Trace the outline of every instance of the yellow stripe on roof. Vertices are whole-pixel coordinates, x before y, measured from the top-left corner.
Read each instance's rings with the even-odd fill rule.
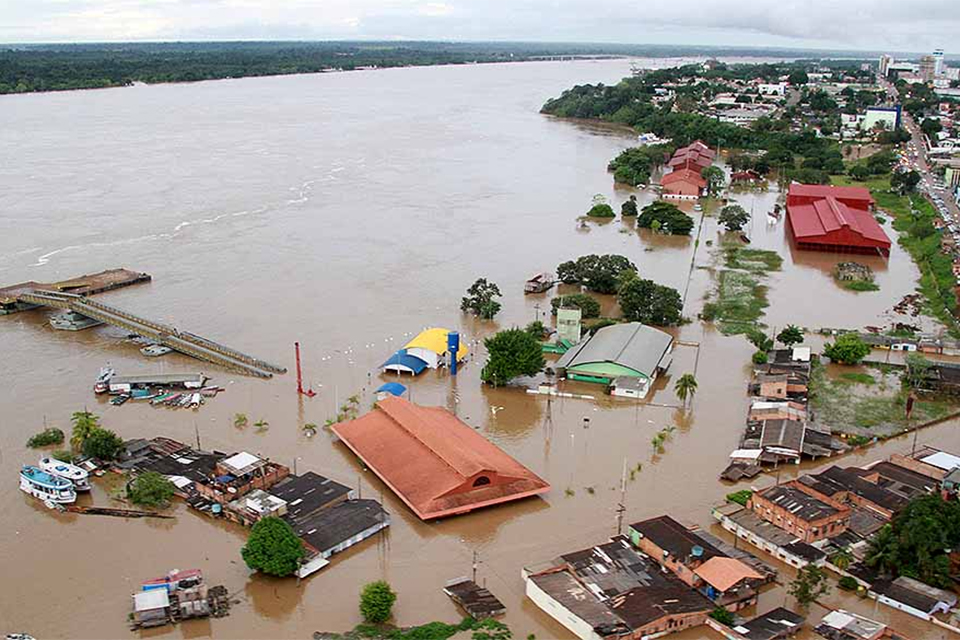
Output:
[[[408,349],[415,348],[419,348],[431,351],[439,355],[444,354],[447,350],[447,338],[450,330],[443,328],[430,328],[423,331],[409,342],[403,347]],[[469,353],[462,336],[457,356],[457,360],[462,360]]]

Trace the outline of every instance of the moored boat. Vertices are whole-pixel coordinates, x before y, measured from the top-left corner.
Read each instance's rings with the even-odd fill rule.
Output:
[[[73,484],[70,480],[49,474],[34,466],[24,465],[20,473],[20,489],[28,494],[50,503],[57,504],[72,503],[76,501],[76,491]]]
[[[39,460],[39,468],[45,473],[68,480],[73,484],[76,491],[90,491],[89,478],[89,473],[85,470],[75,465],[64,462],[51,457],[45,457]]]
[[[109,389],[109,381],[115,376],[115,370],[111,367],[107,366],[101,368],[96,382],[94,386],[94,392],[98,394],[106,393]]]
[[[538,273],[526,281],[524,288],[524,293],[541,293],[550,289],[554,284],[554,280],[552,275],[547,273]]]

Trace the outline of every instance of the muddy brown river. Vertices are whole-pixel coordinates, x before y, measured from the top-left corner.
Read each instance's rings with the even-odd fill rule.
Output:
[[[579,229],[577,218],[598,192],[620,204],[632,191],[614,188],[605,163],[633,140],[627,132],[539,116],[543,101],[575,83],[614,82],[629,72],[629,60],[401,69],[3,97],[0,106],[0,282],[50,281],[119,266],[151,272],[154,282],[103,295],[101,299],[293,368],[293,341],[303,343],[306,378],[320,395],[298,399],[293,373],[265,381],[238,376],[175,354],[148,361],[116,330],[103,327],[79,333],[53,331],[40,310],[0,318],[0,568],[0,632],[25,631],[39,638],[126,638],[130,595],[141,581],[175,568],[199,568],[240,600],[229,617],[144,632],[144,637],[309,638],[315,630],[345,631],[358,623],[357,597],[362,584],[385,577],[399,594],[394,616],[401,626],[461,617],[441,589],[447,580],[470,573],[472,552],[480,554],[479,579],[504,601],[515,637],[570,639],[572,635],[524,598],[520,568],[600,542],[615,534],[621,465],[642,466],[626,493],[627,523],[667,512],[683,522],[711,527],[710,508],[736,487],[716,480],[743,427],[751,345],[694,320],[674,333],[699,347],[679,347],[673,366],[647,405],[612,400],[591,385],[572,385],[568,390],[599,395],[596,400],[556,400],[479,385],[482,348],[476,347],[457,378],[430,371],[410,383],[414,402],[446,406],[554,486],[545,497],[424,524],[324,430],[311,439],[300,425],[327,421],[347,396],[360,393],[364,409],[381,382],[376,366],[424,326],[456,327],[471,341],[542,316],[551,295],[523,296],[524,279],[581,254],[615,252],[630,256],[644,276],[684,290],[691,275],[684,314],[695,318],[713,285],[711,241],[720,239],[714,217],[704,218],[699,241],[641,234],[620,219]],[[224,451],[246,450],[359,487],[364,496],[381,496],[394,521],[385,536],[357,545],[302,583],[251,575],[239,557],[246,531],[175,506],[175,520],[133,520],[58,514],[17,490],[17,470],[38,457],[23,443],[46,423],[68,430],[70,413],[86,406],[125,438],[162,435]],[[769,326],[882,326],[891,307],[913,288],[918,272],[898,246],[887,261],[873,261],[880,292],[859,294],[838,288],[830,274],[837,256],[794,252],[785,242],[783,224],[765,221],[780,194],[772,189],[735,196],[755,216],[749,230],[754,246],[776,249],[784,258],[783,270],[770,276]],[[108,362],[122,373],[203,370],[228,390],[196,412],[107,403],[90,391],[98,369]],[[497,322],[478,323],[458,312],[463,290],[481,275],[498,283],[505,296]],[[826,602],[892,621],[914,639],[942,637],[922,622],[835,592]],[[700,388],[689,411],[677,410],[671,379],[695,369]],[[955,422],[923,431],[919,442],[960,450]],[[857,465],[911,447],[903,437],[841,461]],[[667,424],[678,427],[661,455],[653,455],[650,438]],[[761,596],[761,610],[793,601],[778,587]],[[233,427],[236,412],[269,422],[267,430]],[[108,483],[101,481],[84,503],[109,504]],[[687,640],[715,636],[703,628],[674,637]]]

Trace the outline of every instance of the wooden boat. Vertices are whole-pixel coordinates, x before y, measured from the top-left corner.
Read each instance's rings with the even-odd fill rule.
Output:
[[[535,275],[526,281],[524,288],[524,293],[542,293],[548,290],[553,286],[555,282],[552,275],[547,273],[542,272]]]
[[[46,503],[57,504],[72,503],[76,501],[76,491],[71,481],[45,472],[37,467],[24,464],[20,473],[20,489],[26,493],[42,500]]]

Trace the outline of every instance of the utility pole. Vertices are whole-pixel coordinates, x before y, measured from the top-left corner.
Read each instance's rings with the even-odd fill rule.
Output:
[[[623,518],[626,510],[625,503],[626,473],[626,457],[624,457],[623,461],[621,481],[621,492],[620,501],[617,506],[617,534],[619,537],[622,533]]]
[[[196,420],[194,422],[197,447],[198,451],[201,450],[201,446],[199,432],[198,426]]]
[[[473,552],[472,569],[472,580],[475,584],[477,577],[478,561],[478,553],[475,549]]]

